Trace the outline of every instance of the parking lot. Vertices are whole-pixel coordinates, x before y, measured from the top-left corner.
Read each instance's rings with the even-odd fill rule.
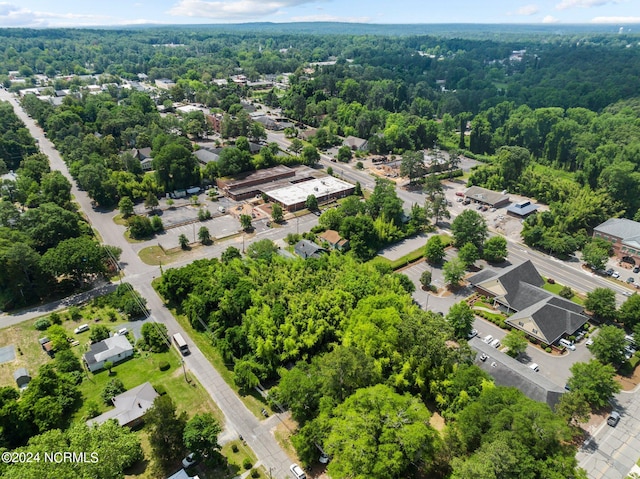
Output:
[[[627,295],[630,295],[640,287],[640,267],[629,264],[630,263],[620,262],[616,257],[610,258],[605,267],[605,271],[600,273],[602,276],[607,277],[619,284],[627,284],[630,288]]]

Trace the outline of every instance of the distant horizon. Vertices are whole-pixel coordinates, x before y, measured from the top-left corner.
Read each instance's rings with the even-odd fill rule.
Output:
[[[74,0],[60,0],[53,2],[38,0],[21,0],[20,4],[0,1],[0,28],[72,28],[201,25],[234,25],[252,23],[271,23],[278,24],[335,22],[353,24],[384,25],[555,25],[596,25],[625,26],[640,24],[640,13],[634,0],[492,0],[488,2],[457,0],[454,5],[441,3],[434,0],[402,0],[392,3],[381,0],[350,0],[339,2],[331,0],[147,0],[96,2],[78,2]]]

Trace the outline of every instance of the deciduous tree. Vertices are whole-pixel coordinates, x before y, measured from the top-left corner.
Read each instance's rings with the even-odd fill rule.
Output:
[[[197,459],[207,458],[212,460],[215,454],[220,450],[220,446],[218,442],[218,435],[223,431],[220,425],[211,413],[197,413],[187,422],[184,428],[183,437],[184,444],[187,449],[195,454]]]
[[[595,289],[587,294],[587,298],[585,302],[585,308],[593,313],[596,318],[603,320],[611,320],[615,318],[616,311],[615,292],[608,288],[599,287]]]
[[[487,261],[493,263],[498,263],[503,261],[507,256],[507,243],[506,239],[501,236],[497,235],[489,238],[484,242],[483,251],[482,250],[483,258]]]
[[[582,394],[586,401],[594,408],[604,407],[613,396],[620,391],[620,386],[615,379],[615,368],[609,364],[602,364],[599,360],[593,359],[586,363],[582,362],[575,363],[570,369],[572,375],[568,382],[570,390]]]
[[[449,286],[454,287],[459,285],[460,281],[464,278],[465,274],[465,263],[456,256],[449,261],[444,264],[443,269],[443,274],[445,281]]]
[[[525,351],[528,345],[528,341],[525,335],[521,330],[514,329],[509,331],[502,341],[502,345],[509,347],[508,354],[513,357],[516,357]]]
[[[465,339],[471,331],[475,317],[473,311],[465,300],[455,304],[448,311],[446,318],[449,323],[453,327],[455,336],[458,338]]]
[[[441,238],[438,235],[434,235],[427,240],[425,247],[425,256],[427,261],[432,264],[437,264],[441,263],[445,256],[445,248]]]
[[[481,248],[487,235],[487,227],[486,222],[483,217],[473,210],[466,209],[452,222],[451,229],[453,233],[455,246],[459,248],[467,243],[471,243],[479,249]]]
[[[605,364],[620,364],[624,359],[624,348],[626,344],[624,330],[614,325],[606,325],[601,327],[599,333],[594,336],[592,344],[588,346],[589,349],[599,361]]]

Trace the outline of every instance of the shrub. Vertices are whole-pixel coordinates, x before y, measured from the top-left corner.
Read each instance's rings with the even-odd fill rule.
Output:
[[[210,219],[212,215],[211,216],[211,212],[207,209],[205,208],[201,208],[198,212],[198,218],[200,221],[204,221]]]
[[[255,469],[252,469],[250,474],[252,478],[258,478],[260,477],[260,473],[259,470]]]
[[[551,353],[552,351],[551,347],[546,347],[545,350],[547,353]]]
[[[245,470],[248,470],[252,468],[253,466],[252,462],[249,458],[245,458],[243,461],[242,465]]]
[[[165,361],[163,361],[159,363],[159,367],[160,371],[165,371],[169,369],[170,367],[170,366],[169,362]]]
[[[159,386],[155,386],[154,388],[158,394],[158,395],[162,396],[166,394],[167,393],[166,388],[162,385],[157,385]]]
[[[113,397],[127,390],[120,379],[114,378],[107,383],[101,395],[103,400],[106,404],[110,404]]]
[[[97,402],[93,400],[89,400],[88,402],[87,400],[87,415],[89,418],[93,418],[99,415],[100,414],[100,410],[99,406]]]
[[[559,293],[560,296],[566,299],[571,299],[574,295],[574,293],[570,287],[566,286],[564,286]]]
[[[358,161],[355,166],[358,170],[362,170],[364,167],[363,163],[360,161]]]
[[[232,448],[231,446],[232,452],[237,453],[239,449],[237,445],[236,444],[232,444]]]
[[[60,316],[57,312],[54,312],[50,314],[49,318],[51,322],[51,323],[59,325],[62,323],[62,320]]]
[[[74,321],[79,321],[82,319],[82,315],[79,308],[77,306],[73,306],[69,308],[69,315],[71,320]]]
[[[551,278],[548,278],[547,280],[548,284],[555,284],[555,280]]]
[[[39,331],[43,331],[50,327],[51,325],[49,318],[41,318],[36,321],[35,321],[34,325],[35,329]]]
[[[298,234],[289,233],[286,237],[285,241],[290,245],[293,245],[297,243],[301,238],[302,237]]]

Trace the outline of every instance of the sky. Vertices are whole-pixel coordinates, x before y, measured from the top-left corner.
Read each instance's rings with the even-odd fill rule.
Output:
[[[66,27],[156,24],[212,24],[258,22],[301,22],[326,21],[393,24],[414,23],[473,23],[582,24],[607,24],[623,26],[640,23],[640,0],[394,0],[127,0],[15,0],[8,2],[0,1],[0,27]]]

